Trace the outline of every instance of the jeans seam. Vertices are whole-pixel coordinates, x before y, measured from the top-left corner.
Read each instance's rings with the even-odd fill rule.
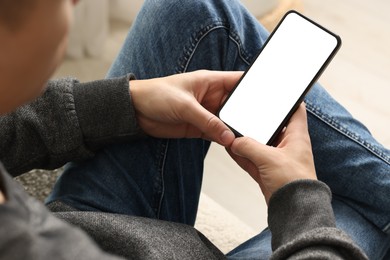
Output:
[[[390,235],[390,223],[389,223],[384,227],[383,231],[388,234]]]
[[[158,202],[158,206],[156,214],[158,219],[160,219],[161,212],[165,190],[164,173],[166,161],[168,150],[169,144],[169,140],[166,140],[165,147],[163,146],[164,147],[162,153],[161,165],[159,168],[160,175],[161,181],[161,187],[160,196]]]
[[[383,230],[386,234],[390,235],[390,223],[388,223],[384,228]]]
[[[390,158],[383,152],[378,148],[368,142],[364,140],[357,134],[353,132],[344,126],[341,126],[339,122],[333,118],[325,115],[324,113],[321,113],[321,108],[320,108],[309,101],[305,100],[306,104],[307,111],[317,118],[321,121],[340,133],[358,144],[378,158],[382,160],[385,164],[390,164]],[[380,229],[387,234],[390,234],[390,223],[388,223],[380,228]]]
[[[310,102],[306,100],[306,107],[308,112],[309,112],[316,117],[329,126],[348,138],[352,140],[382,160],[386,163],[390,165],[390,157],[386,155],[386,154],[376,147],[368,142],[364,140],[357,134],[345,127],[340,125],[337,120],[334,119],[330,117],[325,116],[322,112],[321,114],[321,109]]]
[[[196,34],[191,37],[189,46],[184,48],[184,54],[182,58],[179,62],[179,67],[177,70],[178,73],[182,73],[187,71],[189,65],[199,45],[204,38],[214,31],[220,29],[224,29],[229,32],[229,39],[233,41],[237,47],[239,56],[248,66],[250,65],[249,58],[244,49],[238,34],[233,31],[228,25],[228,23],[222,21],[218,21],[201,28]]]

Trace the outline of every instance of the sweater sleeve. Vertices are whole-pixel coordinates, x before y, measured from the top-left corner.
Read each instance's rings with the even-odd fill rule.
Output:
[[[286,185],[276,192],[270,199],[268,213],[268,222],[270,230],[272,234],[272,248],[273,252],[272,259],[368,259],[363,252],[352,240],[348,235],[336,227],[334,215],[331,204],[331,192],[327,185],[319,181],[305,180],[299,180]]]
[[[5,116],[0,116],[0,159],[8,171],[14,176],[35,168],[51,169],[59,167],[70,160],[83,160],[92,157],[98,149],[112,143],[130,140],[137,138],[142,134],[136,122],[134,109],[132,103],[129,88],[129,81],[134,76],[128,75],[119,78],[109,79],[85,83],[80,83],[72,78],[50,81],[43,95],[30,103]]]

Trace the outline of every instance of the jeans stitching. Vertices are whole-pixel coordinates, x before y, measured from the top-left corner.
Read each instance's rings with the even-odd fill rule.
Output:
[[[221,21],[217,21],[202,28],[196,33],[191,37],[189,46],[185,47],[184,53],[183,57],[179,61],[179,67],[176,72],[180,73],[187,72],[189,64],[194,56],[198,46],[203,39],[211,33],[219,29],[223,29],[229,32],[229,39],[233,41],[236,45],[238,50],[239,57],[248,65],[250,65],[249,59],[249,55],[247,55],[245,51],[241,42],[240,38],[237,33],[232,30],[228,25],[228,23]]]
[[[163,139],[162,147],[163,151],[161,151],[161,161],[160,161],[158,170],[159,170],[161,181],[160,180],[161,186],[160,194],[155,196],[159,196],[158,203],[158,205],[156,213],[157,218],[160,219],[162,205],[165,192],[164,172],[165,168],[167,155],[168,151],[169,143],[169,139],[168,141],[167,139],[165,144]]]
[[[348,138],[354,141],[386,163],[389,164],[390,159],[387,155],[378,148],[368,142],[364,140],[357,134],[351,131],[345,127],[341,126],[339,122],[333,118],[329,117],[322,113],[320,108],[309,101],[305,100],[306,104],[307,111],[326,124]],[[384,232],[390,235],[390,222],[387,225],[380,229]]]
[[[388,223],[383,230],[384,232],[390,235],[390,223]]]
[[[354,141],[366,149],[385,162],[385,163],[390,164],[390,157],[388,156],[382,151],[374,145],[368,142],[363,139],[357,134],[353,132],[347,128],[343,126],[336,120],[322,113],[320,108],[312,103],[306,100],[306,107],[309,112],[328,125],[340,133]]]

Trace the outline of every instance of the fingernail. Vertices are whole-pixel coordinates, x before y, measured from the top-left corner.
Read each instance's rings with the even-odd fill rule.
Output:
[[[221,142],[224,144],[231,144],[229,143],[233,142],[234,138],[235,138],[234,134],[230,131],[229,130],[225,130],[221,135]]]

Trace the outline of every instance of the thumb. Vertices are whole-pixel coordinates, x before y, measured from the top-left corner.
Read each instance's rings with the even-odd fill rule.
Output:
[[[231,151],[235,154],[248,159],[257,166],[262,164],[268,160],[270,160],[269,159],[271,152],[269,151],[275,148],[260,143],[253,139],[248,137],[241,137],[236,139],[235,139],[231,147]]]
[[[230,145],[234,141],[235,137],[234,133],[216,116],[207,110],[201,105],[197,102],[195,102],[188,114],[191,114],[191,119],[186,122],[191,122],[194,126],[202,132],[202,136],[207,138],[220,144],[226,147]]]

